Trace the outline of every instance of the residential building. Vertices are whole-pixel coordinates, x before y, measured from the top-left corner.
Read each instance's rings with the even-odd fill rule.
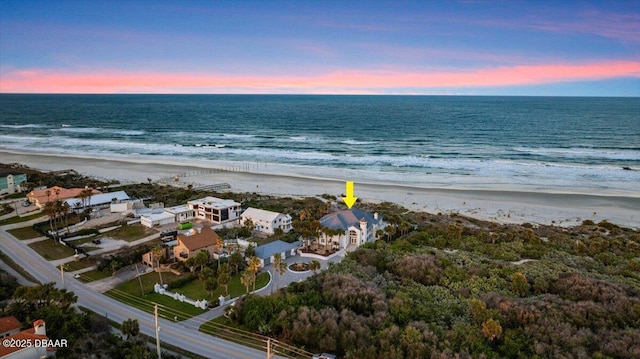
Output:
[[[209,227],[202,227],[204,228],[190,229],[187,233],[177,235],[177,245],[173,248],[174,256],[177,260],[184,261],[196,255],[202,250],[208,251],[211,256],[217,253],[216,248],[216,243],[220,237]]]
[[[161,257],[165,257],[168,262],[173,261],[174,257],[174,247],[178,244],[177,240],[173,241],[168,241],[162,244],[162,247],[157,250],[156,251],[152,250],[143,254],[142,259],[142,263],[150,267],[155,269],[159,264]]]
[[[11,335],[16,334],[20,331],[22,324],[13,316],[4,317],[0,318],[0,338],[7,337]]]
[[[336,249],[341,249],[345,248],[354,249],[364,243],[376,240],[376,232],[384,228],[384,223],[378,213],[372,213],[354,208],[333,213],[326,215],[320,219],[321,226],[327,228],[340,231],[340,234],[330,235],[322,234],[319,239],[320,244]]]
[[[252,222],[256,231],[271,235],[274,234],[275,230],[279,228],[284,232],[289,232],[292,228],[292,220],[291,215],[254,208],[248,208],[241,214],[241,223],[244,224],[248,219]]]
[[[215,197],[207,197],[187,202],[188,207],[193,210],[196,218],[208,220],[216,224],[228,223],[230,222],[237,221],[240,216],[241,208],[240,203],[227,199],[222,199]]]
[[[29,342],[31,346],[8,346],[0,345],[0,357],[4,359],[23,359],[44,358],[54,356],[56,349],[52,347],[46,347],[39,344],[50,340],[46,335],[45,321],[41,320],[36,320],[33,324],[33,328],[32,328],[16,333],[4,338],[3,340],[15,340],[21,342]],[[66,340],[57,342],[62,345],[66,345]]]
[[[110,213],[132,213],[136,209],[146,208],[145,207],[142,199],[131,199],[127,200],[120,200],[116,202],[112,202],[110,205]]]
[[[279,240],[272,242],[256,247],[255,251],[256,255],[261,261],[263,267],[269,264],[273,263],[275,254],[280,252],[282,259],[287,258],[293,256],[297,254],[297,250],[304,244],[300,241],[289,243]]]
[[[140,217],[141,221],[141,224],[149,228],[156,226],[160,226],[177,222],[184,222],[193,219],[195,216],[195,211],[186,205],[178,205],[180,206],[169,207],[164,209],[160,208],[150,209],[150,213],[146,213]]]
[[[27,176],[25,174],[8,169],[0,169],[0,195],[6,195],[24,191],[24,185],[27,181]]]
[[[164,209],[164,212],[173,215],[174,219],[174,222],[182,222],[192,220],[195,216],[195,210],[191,208],[187,205],[177,205],[179,206],[169,207]]]
[[[131,199],[125,191],[115,191],[117,192],[100,193],[94,194],[90,196],[83,200],[82,198],[70,198],[65,200],[69,207],[75,211],[83,210],[86,208],[105,208],[109,207],[113,203],[125,202]]]
[[[140,217],[140,222],[144,227],[152,228],[156,226],[160,226],[168,224],[175,223],[175,217],[171,214],[163,211],[158,213],[151,213]]]
[[[54,187],[49,188],[34,190],[27,194],[27,197],[31,203],[34,203],[37,207],[42,208],[48,201],[64,200],[72,198],[80,197],[85,188],[72,188],[68,189],[57,186],[52,186]],[[94,189],[90,189],[92,194],[100,194],[101,192]]]

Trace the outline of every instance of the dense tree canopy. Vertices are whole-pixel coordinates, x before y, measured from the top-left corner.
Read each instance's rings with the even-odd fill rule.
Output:
[[[605,222],[566,229],[548,226],[500,225],[457,217],[435,216],[422,218],[421,226],[386,243],[387,238],[363,246],[339,263],[301,283],[294,283],[270,297],[249,296],[239,303],[234,319],[247,328],[314,351],[332,352],[344,358],[421,358],[476,357],[499,358],[563,357],[567,358],[602,357],[634,358],[640,356],[640,234]]]

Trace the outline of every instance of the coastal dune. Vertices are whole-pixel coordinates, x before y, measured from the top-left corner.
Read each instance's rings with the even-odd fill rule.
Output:
[[[475,218],[505,223],[553,224],[566,226],[578,224],[587,219],[597,222],[604,220],[632,228],[640,228],[640,193],[602,193],[558,192],[548,189],[532,191],[488,188],[474,188],[468,184],[465,188],[439,188],[428,184],[414,185],[372,182],[364,180],[355,182],[355,195],[366,201],[376,202],[387,201],[399,204],[411,210],[433,213],[457,213]],[[74,169],[80,173],[106,180],[114,179],[124,183],[145,182],[149,179],[156,181],[166,181],[185,186],[191,184],[195,187],[227,182],[233,192],[252,192],[282,196],[313,196],[325,193],[337,196],[344,194],[346,178],[338,178],[342,173],[337,169],[326,178],[296,175],[296,173],[277,173],[261,168],[259,164],[218,163],[214,165],[202,162],[186,163],[169,160],[150,160],[132,157],[120,158],[97,158],[89,157],[17,152],[2,150],[0,154],[0,163],[18,163],[42,170]]]

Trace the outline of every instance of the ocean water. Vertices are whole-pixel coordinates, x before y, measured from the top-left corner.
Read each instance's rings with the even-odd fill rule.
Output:
[[[372,96],[186,95],[33,95],[1,94],[0,99],[0,149],[118,158],[138,158],[165,161],[195,162],[215,167],[238,166],[245,170],[283,173],[361,181],[458,188],[479,188],[620,193],[640,196],[640,98]]]

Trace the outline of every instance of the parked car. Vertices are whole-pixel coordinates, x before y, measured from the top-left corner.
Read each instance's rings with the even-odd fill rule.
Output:
[[[75,279],[79,279],[81,277],[80,274],[75,274],[74,277]]]
[[[23,207],[27,207],[31,205],[31,202],[29,200],[25,200],[22,204]]]

